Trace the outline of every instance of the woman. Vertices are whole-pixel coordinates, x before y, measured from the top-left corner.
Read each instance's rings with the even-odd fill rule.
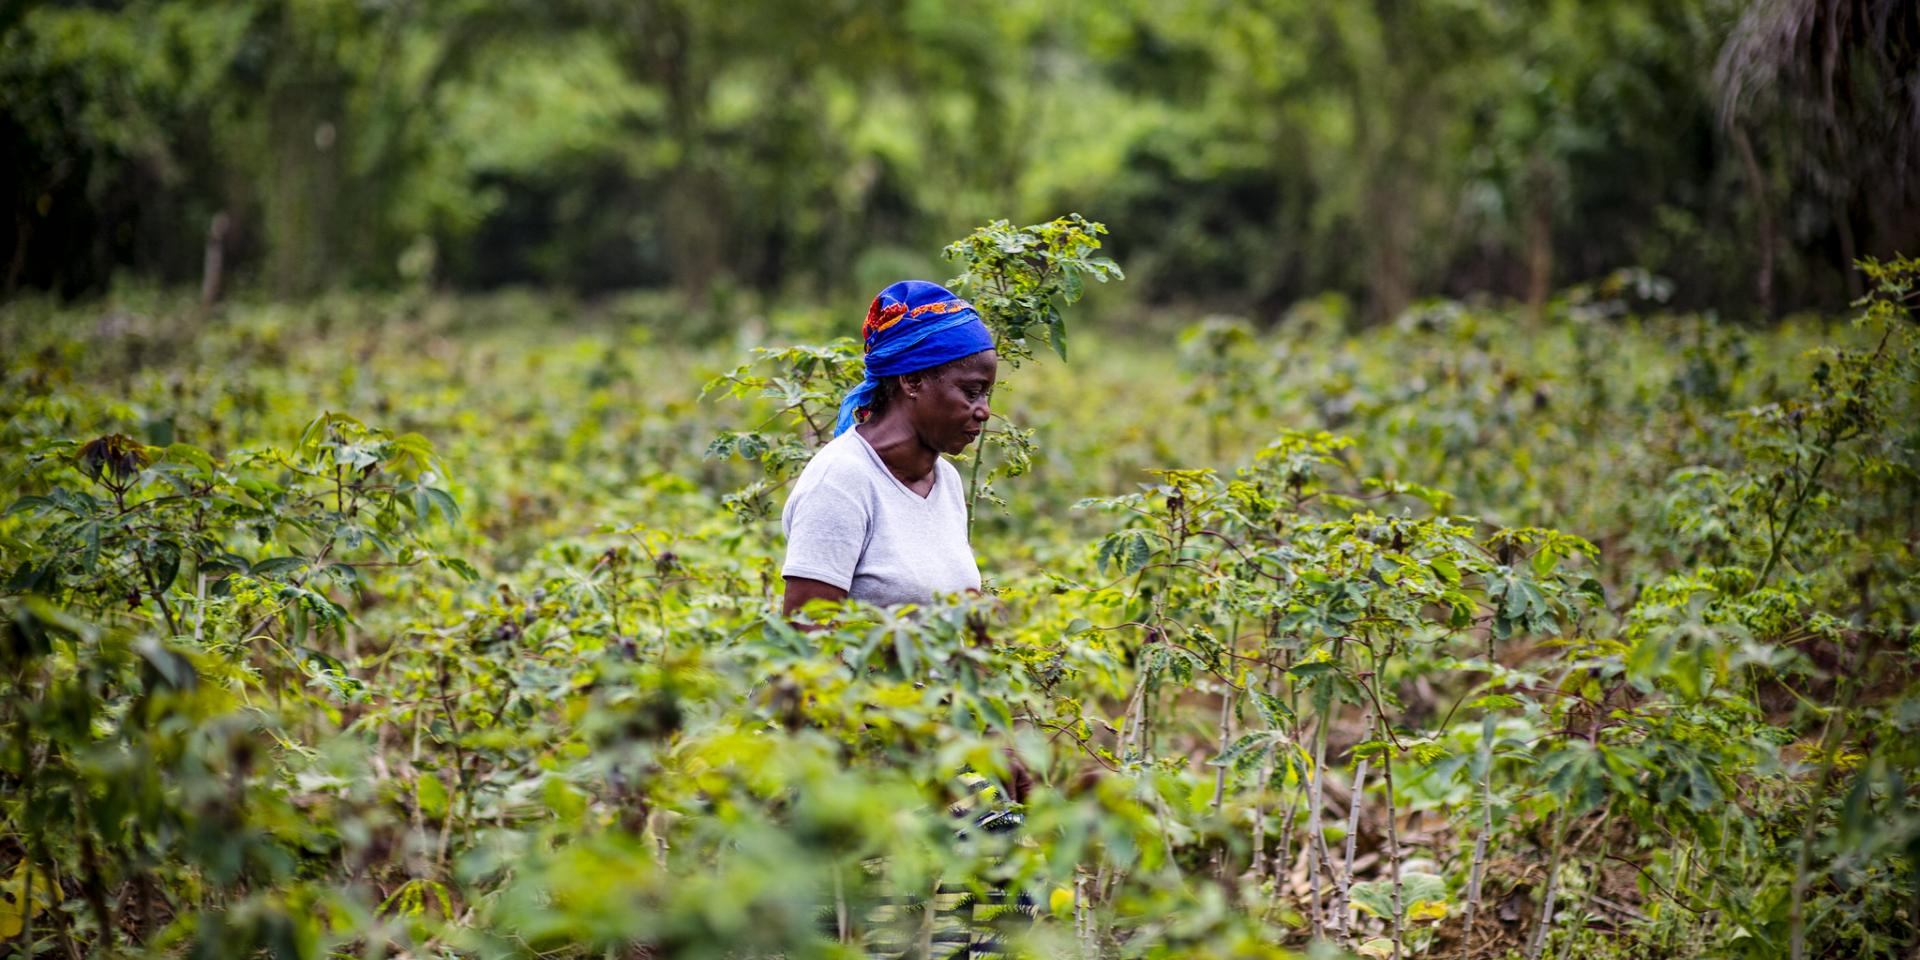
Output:
[[[867,376],[842,402],[833,439],[818,451],[799,476],[782,513],[788,548],[782,572],[786,582],[783,610],[790,616],[808,601],[853,599],[879,605],[924,604],[939,596],[980,589],[980,577],[967,536],[967,506],[959,472],[940,456],[958,454],[977,439],[990,415],[989,396],[996,380],[998,360],[990,333],[972,306],[939,285],[923,281],[903,281],[887,287],[872,301],[863,330]]]

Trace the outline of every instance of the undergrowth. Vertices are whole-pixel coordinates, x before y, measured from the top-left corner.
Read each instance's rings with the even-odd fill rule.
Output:
[[[763,318],[771,350],[683,347],[653,328],[475,323],[476,303],[417,296],[231,306],[210,315],[173,303],[6,306],[3,469],[12,495],[0,524],[2,935],[12,956],[859,956],[889,936],[923,952],[931,911],[886,914],[882,901],[950,888],[1025,895],[997,921],[1012,950],[1039,957],[1249,957],[1337,947],[1366,956],[1896,957],[1916,947],[1916,520],[1916,262],[1862,265],[1875,289],[1843,322],[1808,319],[1765,330],[1661,312],[1659,283],[1631,272],[1561,295],[1538,318],[1454,303],[1426,303],[1392,326],[1349,335],[1336,305],[1307,304],[1268,330],[1220,317],[1193,325],[1176,345],[1127,341],[1067,312],[1087,279],[1118,278],[1087,221],[987,228],[950,250],[1012,357],[982,464],[966,463],[987,594],[915,612],[838,607],[806,634],[777,617],[780,488],[810,453],[855,359],[851,346],[785,338],[832,321],[819,311]],[[969,827],[985,809],[1024,817],[1009,834]]]

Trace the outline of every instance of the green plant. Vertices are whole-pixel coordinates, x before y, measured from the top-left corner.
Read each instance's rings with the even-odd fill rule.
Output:
[[[779,544],[760,523],[857,367],[846,345],[776,351],[713,386],[747,402],[715,406],[663,370],[736,370],[726,351],[619,326],[475,324],[543,301],[350,297],[205,315],[188,301],[11,305],[0,329],[0,471],[12,492],[0,529],[0,956],[851,957],[993,930],[1011,952],[1044,957],[1454,956],[1895,957],[1911,952],[1920,813],[1915,805],[1916,471],[1915,262],[1863,264],[1874,287],[1851,326],[1811,320],[1737,329],[1712,317],[1640,313],[1631,278],[1549,299],[1539,311],[1435,302],[1364,339],[1301,321],[1270,331],[1218,322],[1192,336],[1186,377],[1167,377],[1165,344],[1111,337],[1099,363],[1022,365],[1019,417],[1046,445],[1002,515],[974,530],[992,595],[905,612],[848,606],[807,634],[772,613]],[[715,434],[755,463],[699,455]],[[1025,820],[1013,835],[982,829],[987,815]]]

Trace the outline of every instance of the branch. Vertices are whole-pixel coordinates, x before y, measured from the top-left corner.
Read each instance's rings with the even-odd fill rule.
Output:
[[[1044,728],[1056,731],[1056,737],[1061,733],[1065,733],[1077,743],[1084,752],[1112,772],[1119,772],[1119,768],[1097,752],[1090,740],[1068,726],[1045,720],[1029,712],[1025,715],[1018,718]]]

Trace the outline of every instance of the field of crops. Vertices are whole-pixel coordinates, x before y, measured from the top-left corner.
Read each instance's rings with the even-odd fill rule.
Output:
[[[988,594],[920,612],[844,608],[807,633],[778,616],[781,500],[849,376],[860,303],[728,314],[729,305],[402,294],[218,306],[138,292],[76,306],[24,299],[0,307],[5,518],[0,520],[1,953],[26,957],[945,957],[983,948],[1036,957],[1898,957],[1920,946],[1920,672],[1920,332],[1910,314],[1920,263],[1869,267],[1867,301],[1760,329],[1664,310],[1665,285],[1634,272],[1561,293],[1538,312],[1440,301],[1362,328],[1338,301],[1309,302],[1270,322],[1146,316],[1079,287],[1100,269],[1084,259],[1037,288],[1043,325],[1026,328],[1012,300],[993,309],[1007,355],[982,469],[957,463],[980,491],[972,534]]]

